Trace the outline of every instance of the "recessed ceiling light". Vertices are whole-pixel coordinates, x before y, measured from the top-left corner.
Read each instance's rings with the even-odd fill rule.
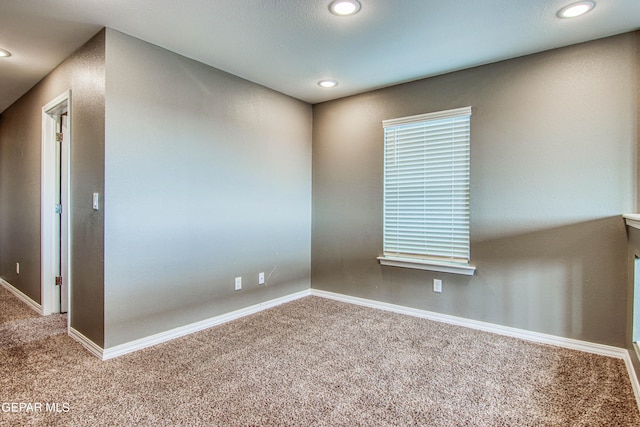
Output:
[[[352,15],[358,12],[361,7],[360,3],[356,0],[335,0],[330,4],[329,9],[333,14],[341,16],[345,16]]]
[[[319,86],[325,88],[332,88],[338,85],[338,83],[336,80],[326,79],[324,80],[320,80],[318,83]]]
[[[10,57],[11,55],[12,54],[8,51],[3,49],[0,49],[0,57]]]
[[[573,18],[584,14],[592,10],[596,5],[594,1],[581,1],[574,3],[570,4],[564,7],[558,11],[557,16],[561,18]]]

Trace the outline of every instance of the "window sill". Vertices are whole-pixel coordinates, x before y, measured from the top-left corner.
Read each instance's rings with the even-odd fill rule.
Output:
[[[449,273],[471,276],[475,274],[476,267],[470,265],[435,261],[429,260],[424,260],[405,258],[399,258],[386,256],[378,257],[380,264],[390,266],[416,269]]]

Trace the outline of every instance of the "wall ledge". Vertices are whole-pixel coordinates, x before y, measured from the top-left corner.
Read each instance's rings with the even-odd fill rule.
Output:
[[[626,225],[633,228],[640,229],[640,214],[623,214],[623,218],[625,219]]]

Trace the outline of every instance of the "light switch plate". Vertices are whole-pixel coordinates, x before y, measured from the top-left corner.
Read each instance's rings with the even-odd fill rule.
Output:
[[[92,203],[93,210],[99,210],[99,193],[93,193],[93,205]]]

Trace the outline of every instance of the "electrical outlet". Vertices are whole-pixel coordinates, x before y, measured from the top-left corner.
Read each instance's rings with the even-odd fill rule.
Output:
[[[442,280],[438,279],[434,279],[433,282],[433,291],[439,293],[443,292],[442,291]]]
[[[264,285],[265,283],[265,274],[264,272],[260,272],[258,275],[258,284],[260,285]]]
[[[237,291],[242,289],[242,277],[236,277],[235,280],[235,290]]]

